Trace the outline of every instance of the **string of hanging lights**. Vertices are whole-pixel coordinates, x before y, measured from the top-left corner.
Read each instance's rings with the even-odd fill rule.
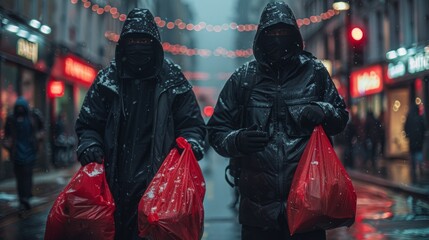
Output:
[[[158,27],[162,28],[195,31],[200,31],[205,30],[209,32],[220,32],[230,30],[235,30],[241,32],[257,31],[258,24],[238,24],[234,22],[215,25],[202,22],[197,24],[187,23],[179,19],[172,21],[167,21],[158,16],[154,17],[154,19]],[[253,56],[253,49],[244,49],[230,50],[220,47],[216,48],[215,50],[205,49],[190,48],[184,45],[167,43],[169,42],[164,42],[162,45],[164,50],[174,55],[199,56],[204,57],[216,56],[216,57],[239,58],[248,58]],[[89,0],[81,0],[84,8],[90,9],[100,15],[105,14],[110,14],[112,18],[122,21],[126,20],[127,15],[119,12],[117,8],[110,5],[106,5],[103,7],[93,3]],[[298,27],[307,26],[311,24],[327,20],[340,13],[340,11],[331,9],[323,13],[306,18],[297,19],[297,23]],[[119,34],[109,31],[105,32],[105,36],[109,41],[116,42],[119,40]],[[72,4],[78,4],[80,0],[70,0]]]
[[[198,56],[205,57],[215,56],[215,57],[238,58],[236,57],[247,58],[253,56],[253,49],[247,49],[229,50],[222,47],[219,47],[213,50],[208,49],[204,49],[190,48],[184,45],[176,44],[172,44],[168,42],[163,42],[162,45],[164,51],[168,52],[174,55]],[[109,40],[116,43],[119,39],[119,34],[112,32],[106,32],[105,37]]]
[[[154,19],[159,28],[175,29],[193,31],[200,31],[205,30],[209,32],[219,32],[231,30],[235,30],[241,32],[257,31],[257,24],[238,24],[234,22],[221,24],[207,24],[206,22],[194,23],[187,23],[179,19],[172,21],[167,21],[158,16],[157,15]],[[119,12],[117,8],[110,5],[100,6],[98,4],[94,4],[89,0],[81,0],[83,7],[87,9],[92,8],[90,9],[100,15],[105,14],[110,14],[112,18],[117,19],[120,21],[125,21],[127,16],[127,15]],[[298,27],[307,26],[311,24],[318,23],[330,19],[341,12],[333,9],[330,9],[318,15],[314,15],[307,18],[297,19]],[[78,4],[80,0],[70,0],[72,4]]]

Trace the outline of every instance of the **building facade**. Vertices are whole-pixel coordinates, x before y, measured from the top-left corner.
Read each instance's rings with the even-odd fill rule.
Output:
[[[189,6],[180,1],[163,1],[145,0],[122,1],[118,0],[105,1],[97,0],[67,0],[63,1],[49,0],[5,0],[0,2],[0,20],[1,24],[0,35],[0,106],[1,110],[0,120],[2,129],[7,114],[11,113],[16,98],[21,95],[27,98],[32,106],[41,110],[44,116],[47,133],[47,137],[43,152],[37,164],[36,169],[43,170],[72,163],[77,160],[73,148],[69,148],[74,152],[66,159],[62,159],[56,155],[57,139],[59,134],[56,130],[59,124],[63,124],[67,138],[66,143],[75,144],[74,124],[87,91],[99,70],[107,65],[113,59],[117,40],[127,13],[135,7],[141,7],[150,9],[154,15],[166,19],[182,19],[190,22],[192,17]],[[181,34],[171,31],[166,28],[160,28],[162,37],[164,41],[192,46],[193,39],[192,34]],[[2,149],[0,157],[0,180],[11,176],[11,163],[7,152]],[[194,65],[191,59],[166,54],[181,65],[190,68]]]
[[[428,100],[429,90],[428,86],[429,74],[428,68],[429,34],[426,30],[429,23],[429,2],[422,0],[406,0],[372,1],[350,0],[350,9],[340,13],[328,21],[324,21],[301,28],[304,37],[306,49],[315,54],[319,59],[328,59],[332,66],[332,77],[338,88],[344,90],[342,93],[347,100],[352,118],[364,123],[368,112],[373,112],[381,121],[385,128],[385,155],[392,158],[408,156],[408,143],[403,128],[410,104],[417,104],[428,117]],[[307,16],[317,15],[331,8],[334,1],[327,0],[321,1],[313,1],[307,0],[299,2],[295,9],[298,9],[300,15]],[[352,58],[354,50],[350,44],[350,39],[348,35],[354,26],[363,29],[365,39],[359,61]]]

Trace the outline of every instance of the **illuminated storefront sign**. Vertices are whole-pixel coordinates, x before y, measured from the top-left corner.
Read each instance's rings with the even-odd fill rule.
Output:
[[[425,47],[413,48],[408,50],[406,55],[399,57],[393,58],[389,60],[390,62],[388,65],[387,76],[390,80],[408,75],[417,74],[429,70],[429,47],[427,46]]]
[[[48,96],[52,98],[57,97],[61,97],[64,95],[64,91],[65,87],[63,82],[59,81],[50,81],[48,85]]]
[[[0,55],[2,56],[2,60],[5,59],[8,61],[16,63],[31,69],[35,69],[41,72],[48,73],[50,69],[49,68],[48,60],[51,54],[50,42],[44,37],[42,35],[38,30],[34,29],[23,23],[14,19],[8,18],[4,15],[0,15],[0,21],[2,21],[2,28],[0,31]],[[1,30],[5,29],[5,31]]]
[[[17,55],[18,55],[25,58],[30,60],[34,63],[36,63],[38,59],[38,44],[36,43],[30,42],[22,38],[17,41]]]
[[[389,79],[392,79],[400,77],[405,75],[406,73],[406,67],[404,63],[403,62],[399,62],[395,64],[393,63],[389,63],[388,66],[388,75]]]
[[[408,59],[408,72],[412,74],[420,72],[427,70],[429,70],[429,53],[420,53],[413,56]]]
[[[383,69],[381,65],[376,65],[356,71],[351,74],[350,84],[351,96],[356,98],[357,97],[365,96],[367,95],[379,93],[383,90]]]
[[[57,79],[60,78],[72,82],[81,84],[85,86],[90,86],[94,80],[98,70],[91,65],[87,63],[82,59],[74,55],[70,54],[66,54],[65,56],[58,56],[52,69],[52,77]]]
[[[83,81],[83,82],[92,83],[96,75],[96,71],[91,67],[81,62],[70,57],[66,57],[65,60],[64,71],[65,75],[74,78],[76,78]]]

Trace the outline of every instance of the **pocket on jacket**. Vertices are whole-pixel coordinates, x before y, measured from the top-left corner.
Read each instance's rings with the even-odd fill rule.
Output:
[[[289,136],[296,137],[308,137],[312,134],[313,130],[309,128],[305,128],[301,126],[301,119],[302,111],[304,107],[310,105],[312,101],[316,101],[318,97],[307,97],[305,98],[293,100],[285,100],[286,107],[289,113],[290,119],[287,125],[287,133]]]
[[[256,124],[257,125],[259,130],[268,131],[268,121],[271,114],[272,105],[274,105],[271,103],[257,104],[251,102],[247,107],[246,111],[245,122],[244,126],[250,126],[254,124]]]

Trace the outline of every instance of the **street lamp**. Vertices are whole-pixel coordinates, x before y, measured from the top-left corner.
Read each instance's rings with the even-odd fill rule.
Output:
[[[349,10],[350,6],[348,1],[335,1],[332,6],[334,10],[340,11],[344,11]]]
[[[350,76],[352,64],[351,49],[351,44],[349,40],[349,36],[348,36],[351,25],[351,16],[350,1],[334,1],[332,6],[334,10],[339,11],[345,11],[345,17],[344,21],[345,27],[344,36],[346,49],[346,61],[344,70],[345,76],[346,94],[346,98],[345,100],[349,110],[351,116],[353,115],[352,108],[352,102],[350,84],[351,79]],[[346,153],[343,160],[345,165],[352,168],[354,167],[354,159],[352,151],[353,146],[350,140],[346,142],[346,150],[345,148]],[[345,135],[346,139],[350,139],[351,136]],[[346,134],[349,132],[351,131],[346,131]]]

